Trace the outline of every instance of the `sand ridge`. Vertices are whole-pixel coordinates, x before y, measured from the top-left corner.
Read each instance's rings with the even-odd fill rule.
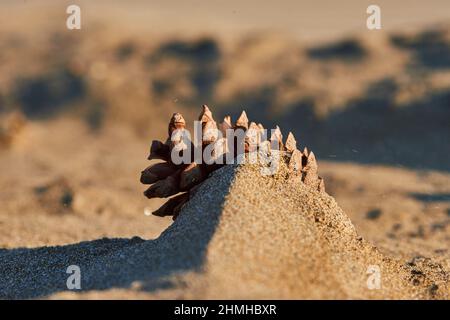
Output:
[[[100,240],[73,245],[35,249],[0,250],[1,260],[8,262],[1,265],[0,295],[4,298],[34,298],[48,296],[52,298],[99,298],[123,294],[124,290],[129,298],[150,298],[170,296],[181,298],[291,298],[360,299],[369,298],[390,299],[421,298],[448,299],[448,270],[433,261],[399,261],[383,255],[372,245],[360,237],[349,219],[331,196],[289,180],[282,166],[275,176],[261,176],[259,165],[242,164],[226,166],[214,172],[185,207],[176,221],[155,240],[145,241],[139,238],[116,240]],[[63,266],[68,263],[79,263],[83,276],[83,292],[71,294],[65,290],[65,277]],[[368,290],[367,285],[367,269],[369,265],[380,265],[382,282],[380,290]]]
[[[255,288],[253,293],[261,298],[277,297],[282,298],[401,298],[445,298],[448,293],[448,272],[443,271],[441,266],[436,269],[427,265],[416,271],[417,266],[409,265],[382,255],[375,247],[360,237],[351,222],[332,197],[293,182],[286,183],[285,177],[264,177],[258,174],[258,168],[243,165],[237,172],[235,181],[226,200],[219,225],[209,247],[208,265],[211,269],[211,273],[217,276],[226,287],[227,282],[243,286],[242,290],[236,290],[231,292],[247,292],[251,288]],[[367,285],[367,270],[370,265],[380,265],[382,277],[382,285],[380,290],[368,290]],[[420,284],[415,281],[414,274],[422,274]],[[216,290],[222,295],[226,288]]]
[[[7,1],[7,10],[3,10],[0,73],[0,187],[0,287],[1,297],[36,298],[176,298],[228,296],[281,297],[386,297],[447,298],[450,264],[450,168],[448,158],[450,71],[450,29],[448,24],[437,25],[436,9],[450,4],[443,0],[412,6],[406,13],[400,1],[380,3],[385,12],[382,32],[367,32],[364,23],[365,3],[351,0],[348,5],[356,15],[353,20],[336,12],[330,24],[318,30],[316,13],[323,11],[321,3],[309,3],[311,11],[297,10],[314,21],[286,20],[293,8],[281,7],[277,1],[261,9],[259,14],[274,13],[275,6],[284,19],[257,19],[251,3],[212,3],[202,9],[216,8],[218,16],[209,22],[171,7],[178,4],[153,4],[108,6],[82,1],[84,30],[79,34],[64,29],[65,5]],[[234,118],[243,107],[254,121],[290,130],[316,153],[327,189],[346,214],[341,214],[325,198],[310,199],[307,190],[255,176],[247,167],[236,168],[222,186],[213,176],[205,187],[209,191],[190,203],[190,219],[172,225],[171,219],[145,215],[161,206],[161,199],[144,199],[137,175],[144,166],[149,137],[161,138],[166,129],[166,118],[173,112],[183,112],[189,124],[197,115],[196,106],[210,102],[219,115],[231,114]],[[80,264],[83,274],[82,293],[66,291],[67,265]],[[365,288],[367,263],[380,265],[382,274],[382,291]],[[293,192],[302,200],[289,197],[272,198],[263,187],[270,185],[281,194]],[[265,197],[260,199],[242,188],[251,185]],[[274,26],[282,26],[289,34],[272,33]],[[404,28],[415,20],[423,21],[409,31]],[[261,257],[261,252],[275,255],[279,260]],[[274,204],[281,209],[276,213],[266,213]],[[266,271],[252,261],[268,264]],[[179,23],[166,24],[169,16]],[[450,10],[439,10],[442,19]],[[278,287],[269,270],[284,288]],[[305,2],[294,2],[300,9]],[[290,31],[302,33],[291,37]],[[212,192],[221,185],[219,194]]]

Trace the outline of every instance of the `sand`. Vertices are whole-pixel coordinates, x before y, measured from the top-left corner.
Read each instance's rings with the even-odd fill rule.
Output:
[[[230,165],[214,172],[185,207],[177,220],[155,240],[132,239],[100,240],[72,245],[32,249],[1,250],[1,276],[0,297],[5,298],[90,298],[120,297],[121,290],[126,290],[126,298],[152,298],[169,296],[179,298],[236,298],[381,299],[448,299],[449,285],[449,270],[432,259],[403,260],[385,255],[358,234],[350,220],[329,195],[312,190],[300,183],[286,178],[283,170],[271,177],[261,177],[258,165],[244,165],[236,166]],[[72,264],[80,266],[82,274],[82,289],[89,293],[68,293],[65,287],[65,267]],[[367,287],[367,269],[372,265],[378,265],[381,271],[381,288],[372,290]]]
[[[254,10],[254,1],[181,5],[162,1],[123,3],[80,1],[83,12],[83,31],[69,32],[64,25],[67,1],[20,2],[9,0],[1,3],[0,104],[0,294],[1,298],[187,298],[191,297],[346,298],[427,298],[448,299],[450,231],[450,144],[446,143],[450,134],[450,26],[439,23],[449,21],[449,1],[381,1],[383,30],[369,33],[364,24],[366,1],[346,1],[346,5],[305,1],[268,2]],[[178,221],[145,215],[163,204],[161,199],[144,199],[138,173],[146,166],[150,139],[165,139],[167,122],[172,112],[182,112],[190,125],[204,102],[212,106],[215,118],[231,113],[234,119],[244,107],[251,121],[263,122],[267,128],[279,124],[285,136],[292,130],[302,148],[307,145],[316,155],[331,198],[281,180],[264,180],[249,167],[227,168],[205,185],[205,192],[192,201]],[[65,286],[67,265],[77,263],[83,268],[82,292],[68,292]],[[372,264],[381,267],[381,290],[367,289],[367,267]],[[18,125],[10,121],[9,113],[19,111],[25,122]]]

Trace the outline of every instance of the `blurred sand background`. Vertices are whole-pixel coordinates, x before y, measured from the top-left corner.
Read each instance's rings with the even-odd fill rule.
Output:
[[[448,269],[450,237],[450,4],[446,1],[375,1],[382,9],[382,31],[368,31],[365,26],[368,1],[144,1],[6,1],[0,3],[0,169],[0,256],[15,255],[14,249],[66,245],[103,238],[154,239],[173,221],[144,215],[144,209],[156,209],[162,201],[144,199],[139,181],[140,171],[147,166],[146,157],[151,139],[165,138],[167,121],[174,111],[182,112],[190,122],[198,115],[200,104],[207,103],[218,118],[230,112],[234,117],[244,108],[252,119],[263,122],[268,126],[278,124],[285,133],[293,130],[301,147],[306,145],[316,153],[328,190],[351,220],[359,234],[385,254],[405,261],[432,260]],[[179,297],[151,287],[138,292],[116,291],[112,285],[96,297]],[[67,4],[79,4],[82,11],[82,30],[72,32],[65,27]],[[4,285],[1,297],[45,297],[63,290],[29,292],[19,296]],[[4,265],[0,264],[0,274],[7,278],[13,267]]]

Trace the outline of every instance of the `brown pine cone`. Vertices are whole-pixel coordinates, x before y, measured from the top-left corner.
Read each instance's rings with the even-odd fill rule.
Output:
[[[165,143],[158,141],[153,141],[150,150],[149,160],[157,159],[165,161],[150,166],[141,172],[141,184],[152,184],[143,194],[149,198],[163,198],[172,197],[162,206],[152,213],[157,216],[172,216],[175,221],[183,207],[198,189],[201,183],[208,178],[210,173],[224,165],[226,157],[230,152],[234,152],[233,159],[237,156],[237,143],[244,144],[244,152],[250,154],[261,152],[265,154],[270,154],[276,151],[283,155],[282,159],[286,162],[289,172],[289,179],[295,179],[295,183],[302,183],[320,192],[325,192],[324,180],[318,176],[318,167],[314,153],[309,151],[305,146],[303,152],[297,149],[297,141],[290,131],[284,143],[283,136],[279,127],[266,132],[262,124],[257,124],[249,121],[244,110],[233,126],[230,116],[226,116],[219,126],[215,122],[211,111],[205,104],[199,118],[202,130],[201,143],[202,159],[194,159],[194,144],[185,140],[186,123],[182,115],[178,113],[173,114],[168,126],[169,137]],[[227,138],[227,130],[244,130],[245,134],[242,141],[237,141],[234,136],[234,150],[230,150]],[[171,153],[176,151],[180,153],[187,152],[191,157],[190,163],[175,164],[171,157]],[[204,159],[203,151],[209,155],[210,159]]]

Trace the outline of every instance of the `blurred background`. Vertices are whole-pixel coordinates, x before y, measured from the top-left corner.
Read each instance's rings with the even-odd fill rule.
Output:
[[[151,139],[165,139],[167,122],[174,111],[181,112],[190,123],[198,116],[202,104],[209,104],[217,121],[229,113],[235,118],[244,108],[252,121],[262,122],[267,127],[280,126],[285,136],[292,130],[301,148],[306,146],[316,153],[328,192],[335,197],[362,235],[384,250],[407,255],[448,255],[450,233],[450,2],[445,0],[415,1],[398,0],[296,1],[161,1],[82,1],[2,0],[0,8],[0,244],[2,248],[33,247],[64,244],[107,237],[129,237],[156,238],[172,221],[145,215],[143,211],[155,209],[163,202],[144,199],[139,181],[140,171],[148,165],[146,159]],[[371,31],[366,28],[366,9],[371,3],[381,6],[382,30]],[[81,30],[68,30],[66,9],[72,3],[81,7]]]

